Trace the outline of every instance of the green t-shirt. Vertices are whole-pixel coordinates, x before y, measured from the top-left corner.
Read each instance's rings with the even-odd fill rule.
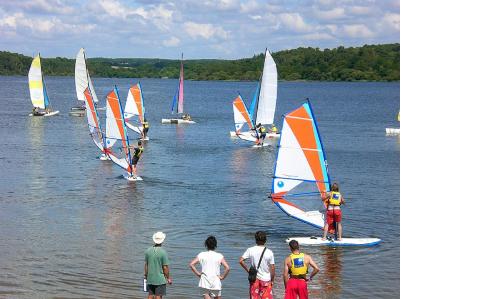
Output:
[[[166,280],[163,274],[162,265],[169,265],[169,261],[168,256],[166,252],[162,247],[158,247],[152,246],[145,251],[145,262],[147,263],[148,267],[147,280],[147,284],[158,285],[166,284]]]

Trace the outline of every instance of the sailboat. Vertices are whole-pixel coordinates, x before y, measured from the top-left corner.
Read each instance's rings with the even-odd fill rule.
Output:
[[[84,91],[87,87],[89,89],[93,99],[97,104],[98,100],[91,78],[87,69],[85,51],[82,47],[77,54],[76,58],[75,67],[75,85],[77,98],[79,102],[83,103],[82,105],[78,105],[71,108],[70,115],[77,116],[82,116],[86,113],[84,111],[86,107],[85,102]]]
[[[386,135],[400,135],[400,128],[386,128]],[[400,122],[400,112],[398,112],[397,119],[398,122]]]
[[[190,115],[184,112],[184,76],[183,57],[182,53],[178,87],[176,92],[174,96],[171,108],[171,114],[178,114],[176,115],[182,114],[181,118],[162,119],[162,124],[192,124],[196,122],[192,121]]]
[[[108,147],[112,146],[116,141],[116,139],[111,139],[106,142],[106,138],[101,128],[99,116],[91,93],[88,87],[84,91],[85,104],[87,119],[88,126],[90,133],[90,135],[94,143],[99,149],[102,153],[99,158],[102,160],[109,160],[107,153],[109,152]]]
[[[145,120],[145,113],[144,102],[141,84],[138,83],[130,87],[127,98],[124,112],[125,122],[126,126],[136,133],[142,135],[143,129],[143,124]],[[143,140],[149,140],[148,136]]]
[[[53,111],[50,106],[50,102],[49,98],[43,78],[43,75],[41,67],[41,58],[39,53],[33,60],[28,74],[30,95],[31,100],[34,108],[30,116],[50,116],[55,115],[59,113],[59,111]]]
[[[277,70],[276,65],[268,49],[265,50],[265,58],[263,70],[261,78],[256,88],[248,114],[252,120],[255,118],[254,124],[270,125],[274,123],[274,118],[277,96]],[[236,127],[236,131],[230,131],[230,137],[239,137],[246,140],[252,139],[256,141],[256,133],[251,131],[254,127],[249,127],[249,131],[242,131]],[[278,133],[274,133],[269,130],[268,131],[265,138],[279,138],[280,134]]]
[[[132,156],[129,141],[122,108],[119,98],[118,90],[115,85],[114,90],[108,93],[106,107],[106,134],[105,139],[107,144],[111,144],[107,149],[106,153],[111,160],[113,162],[127,172],[123,177],[130,181],[142,180],[142,177],[134,177],[132,171]]]
[[[324,214],[318,210],[324,206],[321,196],[330,191],[330,178],[328,170],[328,164],[310,102],[308,101],[302,105],[284,116],[282,130],[278,148],[272,185],[271,199],[285,214],[297,220],[322,230],[324,225]],[[375,238],[344,238],[340,241],[334,240],[321,240],[321,237],[293,237],[299,244],[310,245],[353,246],[369,246],[377,244],[382,240]]]

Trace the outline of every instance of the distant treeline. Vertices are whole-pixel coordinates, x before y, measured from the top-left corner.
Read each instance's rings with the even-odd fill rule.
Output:
[[[400,44],[385,44],[383,45],[368,45],[348,48],[340,47],[334,49],[300,48],[272,53],[277,65],[279,80],[356,81],[400,81]],[[179,78],[179,60],[135,58],[91,58],[87,60],[90,75],[96,77],[122,77]],[[184,62],[186,79],[199,80],[259,80],[262,70],[264,58],[264,53],[250,58],[235,60],[220,60],[212,59],[188,60]],[[32,58],[19,54],[0,51],[0,75],[27,75]],[[60,57],[54,58],[43,58],[42,52],[42,68],[45,75],[73,76],[75,60]]]

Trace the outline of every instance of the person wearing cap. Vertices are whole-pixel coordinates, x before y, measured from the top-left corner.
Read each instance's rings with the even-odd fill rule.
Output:
[[[143,141],[139,140],[137,146],[138,147],[129,147],[134,150],[132,161],[131,166],[132,164],[132,173],[134,178],[136,178],[136,170],[137,164],[144,150],[144,147],[142,146],[142,142]]]
[[[285,295],[284,299],[306,299],[308,298],[308,294],[307,283],[320,271],[319,268],[314,261],[311,256],[310,256],[299,251],[299,243],[295,240],[290,240],[289,246],[292,253],[284,260],[283,280],[285,285]],[[313,267],[313,272],[307,277],[309,266]]]
[[[148,248],[145,253],[144,277],[147,281],[148,299],[161,299],[166,293],[166,283],[172,284],[172,279],[169,272],[169,264],[170,264],[167,253],[162,247],[162,244],[166,236],[163,232],[156,232],[152,237],[154,245]]]

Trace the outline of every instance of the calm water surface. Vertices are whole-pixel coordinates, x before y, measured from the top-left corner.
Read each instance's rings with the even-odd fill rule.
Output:
[[[47,77],[46,84],[54,108],[61,111],[60,115],[48,118],[28,118],[31,107],[26,77],[0,77],[0,129],[3,145],[0,157],[4,173],[0,177],[0,298],[142,298],[143,255],[155,231],[162,230],[167,233],[166,248],[172,261],[171,272],[175,283],[167,289],[168,298],[198,298],[197,279],[188,268],[189,261],[202,249],[205,238],[212,233],[218,238],[220,251],[233,269],[222,285],[224,298],[245,298],[247,293],[246,275],[237,262],[246,248],[254,244],[253,234],[257,230],[268,231],[268,246],[274,251],[278,275],[275,291],[276,299],[283,296],[282,263],[289,251],[285,239],[291,236],[319,235],[320,231],[287,217],[268,199],[276,151],[275,147],[255,149],[242,141],[230,139],[228,132],[233,128],[231,101],[239,90],[247,101],[255,88],[254,82],[205,82],[185,81],[185,108],[199,123],[187,126],[160,125],[161,118],[166,117],[177,82],[173,80],[141,79],[150,127],[150,139],[138,167],[144,182],[131,183],[121,178],[122,171],[110,163],[96,159],[98,153],[88,134],[85,118],[68,116],[68,111],[76,102],[73,77]],[[279,82],[276,124],[281,127],[280,115],[298,107],[307,96],[311,99],[330,166],[331,177],[338,182],[349,203],[343,208],[345,237],[380,237],[384,242],[374,248],[350,248],[304,247],[322,269],[310,286],[311,298],[398,298],[400,294],[400,152],[399,137],[385,137],[385,127],[398,125],[395,118],[399,108],[399,83],[305,83]],[[94,81],[102,107],[105,95],[116,83],[124,105],[129,86],[137,82],[133,79],[98,79]]]

